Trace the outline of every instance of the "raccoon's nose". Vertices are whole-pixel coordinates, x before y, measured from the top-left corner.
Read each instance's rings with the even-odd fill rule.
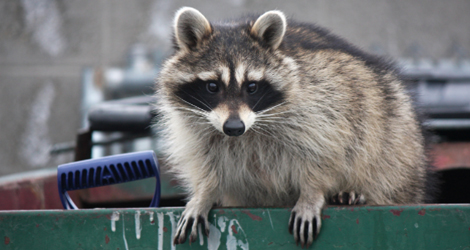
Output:
[[[223,130],[226,135],[231,136],[239,136],[243,134],[245,130],[245,126],[243,122],[239,119],[229,119],[224,123],[223,128]]]

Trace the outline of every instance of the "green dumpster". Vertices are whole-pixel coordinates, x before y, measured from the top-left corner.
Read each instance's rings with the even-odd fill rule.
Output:
[[[293,236],[288,233],[287,224],[291,208],[223,208],[215,209],[210,212],[210,234],[208,238],[200,233],[196,242],[173,246],[172,239],[182,208],[141,208],[137,209],[103,209],[61,210],[0,211],[0,235],[2,239],[0,249],[159,249],[301,249],[294,243]],[[470,249],[470,205],[457,205],[376,206],[352,206],[328,207],[323,212],[323,223],[320,235],[310,249]]]

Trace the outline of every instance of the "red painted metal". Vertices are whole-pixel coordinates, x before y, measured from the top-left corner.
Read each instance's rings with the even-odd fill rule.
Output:
[[[30,175],[21,175],[16,178],[11,178],[0,183],[0,210],[12,210],[35,209],[59,209],[63,208],[58,195],[57,178],[55,172],[45,173],[38,174],[34,173]]]
[[[460,143],[443,143],[434,145],[431,151],[431,155],[433,166],[438,170],[463,167],[470,168],[470,142],[462,142]]]
[[[0,180],[0,210],[21,210],[44,209],[63,209],[58,193],[57,179],[55,170],[45,170],[38,174],[35,172],[10,177],[6,180]],[[92,203],[121,202],[133,201],[147,199],[151,199],[152,195],[147,192],[139,191],[139,189],[126,190],[116,185],[114,186],[106,186],[88,189],[72,191],[68,192],[71,197],[77,206],[81,207],[83,202]]]

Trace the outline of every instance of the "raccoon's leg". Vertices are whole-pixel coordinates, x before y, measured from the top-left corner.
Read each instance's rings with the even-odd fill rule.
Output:
[[[217,197],[211,193],[207,193],[204,195],[199,195],[195,196],[187,203],[184,211],[178,223],[176,233],[173,240],[174,245],[186,242],[187,232],[190,231],[189,239],[190,243],[195,242],[197,238],[197,228],[199,223],[204,227],[204,231],[207,237],[209,234],[209,229],[208,214],[213,205],[216,201],[213,197]]]
[[[325,199],[323,193],[319,191],[310,190],[310,192],[306,191],[301,192],[300,197],[293,209],[290,217],[289,224],[289,233],[294,234],[294,238],[297,244],[300,242],[303,248],[305,246],[308,248],[318,236],[321,226],[321,211],[325,203]]]
[[[366,200],[363,194],[359,194],[354,191],[350,191],[352,192],[340,192],[330,197],[329,202],[330,205],[362,205],[366,204]]]

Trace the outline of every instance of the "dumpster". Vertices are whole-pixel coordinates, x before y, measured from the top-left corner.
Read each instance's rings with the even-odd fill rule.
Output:
[[[203,236],[201,228],[196,242],[173,246],[172,238],[176,230],[176,225],[183,210],[182,208],[134,208],[128,209],[43,210],[19,211],[0,211],[0,249],[166,249],[300,249],[288,231],[287,224],[290,214],[290,208],[222,208],[214,209],[209,213],[210,229],[209,237]],[[355,206],[327,207],[323,212],[322,231],[310,249],[470,249],[470,205],[411,205],[409,206]]]

